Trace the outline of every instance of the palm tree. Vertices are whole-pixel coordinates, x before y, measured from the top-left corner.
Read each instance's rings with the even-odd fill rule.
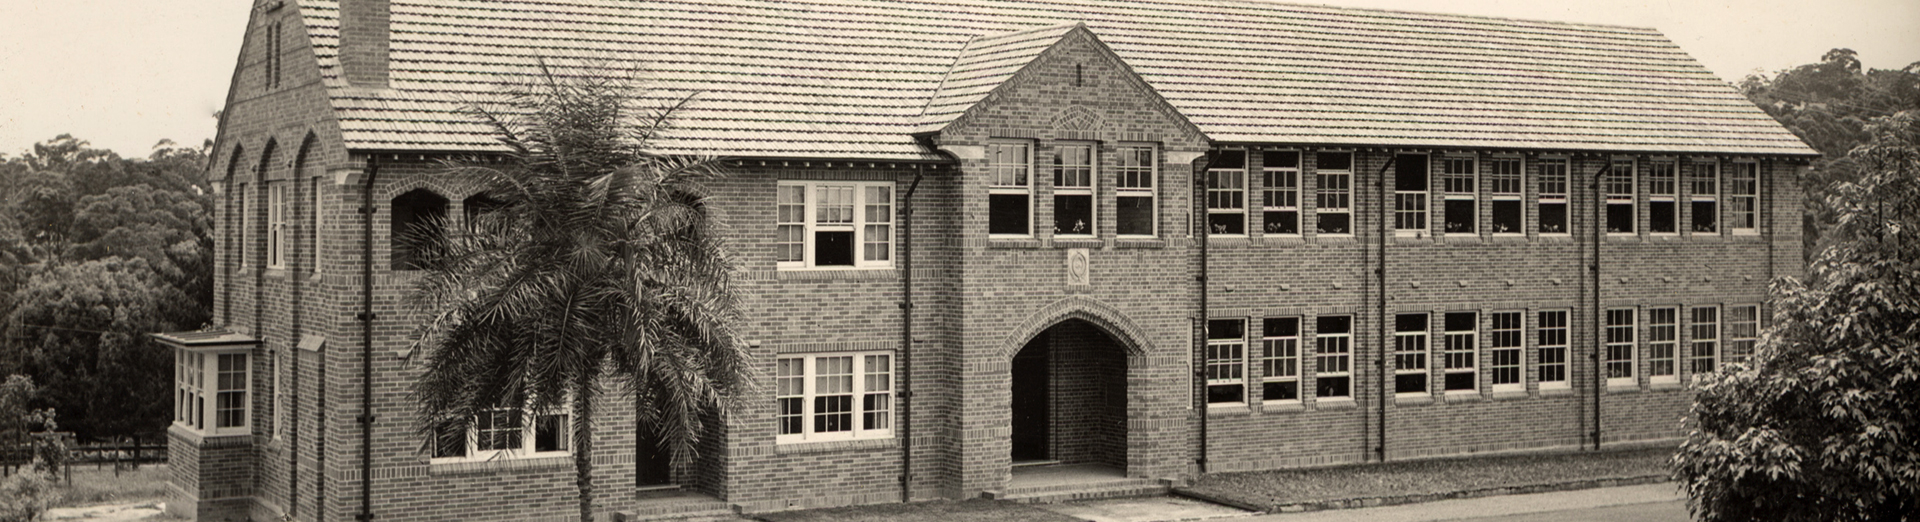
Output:
[[[571,411],[571,438],[582,521],[593,521],[592,452],[596,401],[604,395],[603,383],[616,383],[635,398],[639,425],[652,428],[677,465],[692,460],[704,415],[723,411],[752,383],[747,351],[732,328],[737,316],[730,280],[731,263],[702,204],[707,193],[703,183],[722,175],[719,160],[652,154],[646,147],[686,101],[660,110],[635,110],[636,93],[625,80],[585,74],[560,75],[542,63],[536,82],[522,87],[498,110],[477,107],[473,113],[496,129],[509,154],[453,165],[453,171],[480,184],[497,203],[461,228],[424,226],[446,232],[412,238],[425,267],[411,301],[427,315],[418,345],[428,354],[425,373],[413,386],[429,446],[456,436],[460,445],[473,420],[503,408],[534,413]]]

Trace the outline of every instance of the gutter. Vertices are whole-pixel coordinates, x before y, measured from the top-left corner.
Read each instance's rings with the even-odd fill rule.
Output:
[[[357,418],[361,428],[361,508],[355,519],[362,522],[369,522],[374,519],[371,500],[372,458],[372,430],[375,417],[373,410],[373,321],[375,317],[373,310],[373,221],[375,207],[373,194],[379,171],[379,165],[376,154],[369,153],[366,160],[363,207],[359,208],[363,223],[362,289],[363,305],[358,317],[362,327],[363,338],[362,363],[361,413]]]
[[[901,346],[898,377],[899,422],[896,431],[899,437],[902,456],[900,479],[901,502],[911,502],[912,466],[912,434],[911,415],[912,385],[913,313],[914,308],[912,280],[913,197],[924,176],[924,163],[916,166],[913,183],[902,197],[900,257],[901,264],[902,298],[900,305],[902,316]]]

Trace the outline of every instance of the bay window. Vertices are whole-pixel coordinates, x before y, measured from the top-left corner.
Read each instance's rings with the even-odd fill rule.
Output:
[[[251,405],[251,370],[249,353],[245,351],[203,351],[175,348],[175,371],[174,424],[207,435],[236,435],[250,433]]]
[[[781,268],[883,268],[891,266],[893,239],[893,182],[813,181],[780,181],[777,187],[777,217],[775,247],[777,266]]]

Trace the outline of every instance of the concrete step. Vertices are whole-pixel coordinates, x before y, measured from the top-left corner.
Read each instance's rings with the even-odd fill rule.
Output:
[[[1085,500],[1164,495],[1170,491],[1170,486],[1161,480],[1138,478],[1115,478],[1110,479],[1018,487],[1009,487],[1004,493],[992,496],[995,498],[1024,503],[1054,503]]]
[[[614,522],[662,521],[685,522],[710,522],[739,520],[737,513],[728,503],[706,495],[688,491],[667,490],[640,493],[633,508],[614,513]]]

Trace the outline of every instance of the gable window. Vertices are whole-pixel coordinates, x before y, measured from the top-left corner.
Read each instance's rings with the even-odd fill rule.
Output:
[[[1497,235],[1515,235],[1524,234],[1524,213],[1521,200],[1523,195],[1522,162],[1520,158],[1505,157],[1488,159],[1487,179],[1489,194],[1490,220],[1489,227],[1491,233]]]
[[[1268,318],[1263,321],[1262,356],[1262,401],[1296,401],[1300,399],[1299,388],[1299,319],[1294,317]]]
[[[565,410],[554,412],[538,412],[525,407],[501,407],[487,410],[470,418],[465,426],[439,432],[433,446],[433,460],[441,462],[479,461],[507,458],[553,457],[568,455],[571,436],[570,417]]]
[[[1206,354],[1207,400],[1209,404],[1229,404],[1245,402],[1245,321],[1238,319],[1208,321]]]
[[[779,358],[776,362],[776,442],[783,443],[891,437],[891,417],[893,364],[891,355],[886,353],[798,354]]]
[[[448,199],[426,189],[415,189],[392,199],[390,234],[390,269],[395,270],[414,270],[423,268],[426,261],[424,249],[440,238],[443,233],[442,229],[448,216]]]
[[[781,181],[776,188],[777,217],[775,251],[777,267],[784,268],[827,267],[860,268],[882,268],[891,266],[893,209],[893,182],[812,181]]]
[[[209,435],[233,435],[250,433],[251,405],[249,394],[251,387],[249,356],[247,351],[207,352],[175,348],[175,424]]]
[[[1677,194],[1676,163],[1669,161],[1650,162],[1648,176],[1649,206],[1649,232],[1656,234],[1672,234],[1677,232]]]
[[[1296,151],[1265,151],[1263,155],[1263,233],[1273,235],[1299,235],[1299,199],[1300,153]]]
[[[1316,154],[1316,233],[1326,235],[1351,234],[1351,184],[1352,152],[1321,152]]]
[[[1241,150],[1223,150],[1218,156],[1207,172],[1207,209],[1208,233],[1219,235],[1245,235],[1246,210],[1245,199],[1246,152]]]
[[[1677,309],[1669,307],[1647,309],[1646,318],[1646,340],[1648,348],[1648,372],[1650,383],[1670,383],[1677,382]]]
[[[1428,231],[1429,180],[1429,159],[1427,155],[1411,154],[1400,154],[1395,157],[1394,204],[1394,230],[1401,235],[1417,235]]]
[[[1477,312],[1451,312],[1445,314],[1444,389],[1450,393],[1478,393],[1476,376],[1478,355],[1477,322],[1478,316]]]
[[[1350,374],[1352,320],[1350,316],[1321,316],[1316,319],[1315,345],[1316,353],[1315,381],[1316,397],[1322,399],[1351,399]]]
[[[284,269],[287,264],[287,209],[288,204],[287,191],[288,184],[284,182],[268,182],[267,186],[268,198],[267,208],[268,212],[267,225],[267,264],[269,268]]]
[[[1120,236],[1152,236],[1156,235],[1157,209],[1155,193],[1155,181],[1157,177],[1157,147],[1152,145],[1122,145],[1117,148],[1116,169],[1116,233]]]
[[[1470,234],[1475,232],[1477,217],[1477,183],[1476,160],[1472,158],[1445,158],[1443,162],[1444,231],[1448,233]]]
[[[993,142],[988,145],[989,195],[989,234],[999,236],[1031,236],[1032,196],[1032,147],[1030,142],[1017,142]]]
[[[1088,144],[1063,144],[1055,147],[1053,180],[1054,186],[1054,221],[1053,234],[1065,236],[1092,236],[1096,233],[1094,199],[1094,181],[1097,177],[1094,168],[1094,147]]]
[[[1635,385],[1635,310],[1630,308],[1606,310],[1604,360],[1607,382],[1610,387],[1626,387]]]
[[[1727,307],[1726,328],[1727,345],[1725,350],[1727,362],[1745,363],[1753,352],[1759,336],[1759,318],[1757,305],[1739,305]]]
[[[1611,234],[1630,234],[1635,232],[1635,198],[1637,193],[1635,186],[1634,159],[1614,159],[1604,178],[1604,188],[1606,196],[1606,222],[1607,232]]]
[[[1540,311],[1537,315],[1538,321],[1536,327],[1537,338],[1536,345],[1538,365],[1538,380],[1541,388],[1569,388],[1569,383],[1567,375],[1568,325],[1569,312],[1564,310]]]
[[[1524,389],[1521,370],[1523,341],[1522,328],[1523,313],[1518,312],[1499,312],[1490,315],[1489,340],[1489,379],[1493,392],[1509,392],[1520,391]]]
[[[1538,161],[1537,193],[1538,233],[1543,234],[1553,234],[1562,235],[1570,233],[1568,218],[1568,184],[1566,159],[1543,159]]]
[[[1428,357],[1429,313],[1399,314],[1395,317],[1394,349],[1395,373],[1394,378],[1396,394],[1414,396],[1421,396],[1429,393],[1428,380]]]
[[[1730,227],[1735,234],[1757,234],[1758,185],[1757,164],[1750,162],[1735,162],[1730,164],[1728,176],[1728,191],[1730,207]]]
[[[1691,308],[1690,333],[1691,352],[1689,356],[1690,362],[1688,372],[1692,374],[1712,373],[1720,367],[1719,334],[1720,329],[1719,316],[1719,308],[1715,306],[1702,306]]]
[[[1689,179],[1690,190],[1689,194],[1691,223],[1692,232],[1697,233],[1712,234],[1718,231],[1718,196],[1719,190],[1718,177],[1718,163],[1704,162],[1693,163]]]

